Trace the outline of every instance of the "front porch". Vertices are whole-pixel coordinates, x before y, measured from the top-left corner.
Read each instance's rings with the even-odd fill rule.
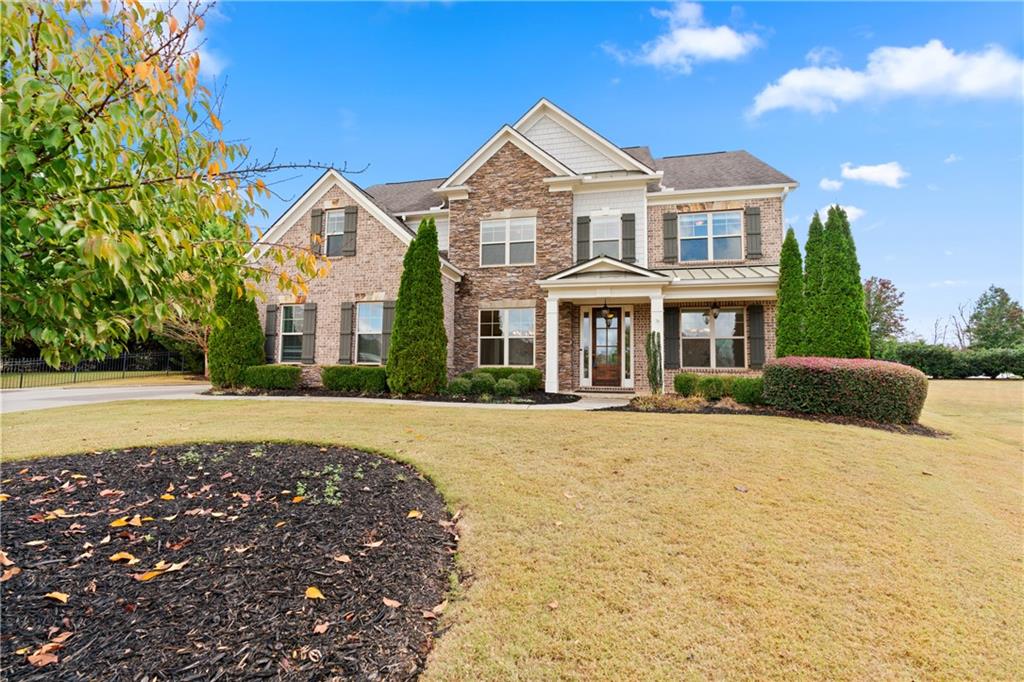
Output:
[[[565,391],[627,393],[650,393],[645,345],[649,331],[659,331],[663,363],[659,370],[665,390],[671,390],[674,375],[680,371],[744,373],[759,369],[766,358],[774,357],[774,308],[777,266],[748,266],[651,270],[607,257],[598,257],[541,280],[538,284],[546,291],[545,348],[545,389],[550,392]]]

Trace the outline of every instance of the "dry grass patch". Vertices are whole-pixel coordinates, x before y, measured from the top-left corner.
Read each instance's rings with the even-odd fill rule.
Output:
[[[955,678],[1020,679],[1024,676],[1022,560],[1022,382],[933,382],[923,422],[953,434],[951,439],[934,439],[792,419],[739,415],[531,412],[390,405],[247,401],[158,401],[70,408],[4,416],[4,457],[9,458],[134,445],[203,440],[280,439],[315,440],[379,449],[408,460],[432,477],[453,507],[464,509],[460,562],[473,579],[447,615],[452,625],[433,653],[426,677],[441,680],[519,679],[840,678]]]

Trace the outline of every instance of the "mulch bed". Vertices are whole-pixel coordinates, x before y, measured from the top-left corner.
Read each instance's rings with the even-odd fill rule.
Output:
[[[321,388],[310,387],[291,390],[278,389],[266,390],[245,388],[241,389],[211,389],[203,395],[266,396],[289,397],[294,396],[317,397],[355,397],[377,399],[391,399],[476,404],[564,404],[578,401],[581,397],[573,394],[551,393],[540,391],[531,392],[509,399],[493,397],[489,400],[484,401],[472,396],[423,395],[364,394],[349,392],[333,391]]]
[[[246,443],[191,445],[111,451],[5,464],[0,509],[3,516],[2,654],[0,678],[15,680],[73,679],[106,680],[328,679],[408,680],[419,675],[436,634],[452,572],[457,538],[454,523],[435,488],[412,468],[379,456],[343,448],[311,445]]]
[[[761,406],[750,406],[739,409],[721,406],[714,403],[707,403],[702,406],[690,409],[664,408],[654,408],[640,409],[630,404],[597,409],[593,411],[618,411],[669,414],[736,414],[762,416],[784,417],[817,422],[857,426],[909,435],[916,435],[937,438],[950,438],[948,433],[919,424],[886,424],[858,418],[819,414],[813,414],[782,410]]]

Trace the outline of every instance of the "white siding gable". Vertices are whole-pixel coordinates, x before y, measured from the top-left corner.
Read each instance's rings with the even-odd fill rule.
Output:
[[[438,245],[439,251],[447,251],[449,248],[449,218],[435,216],[435,224],[438,235]],[[404,223],[415,233],[418,229],[422,218],[408,220]]]
[[[619,215],[631,213],[635,214],[635,234],[636,264],[642,267],[648,267],[646,190],[642,188],[636,189],[596,192],[574,193],[573,248],[575,258],[576,237],[575,233],[576,219],[581,216],[592,216],[596,214],[615,214]]]
[[[539,118],[527,129],[523,131],[523,135],[577,173],[585,173],[620,170],[624,168],[620,162],[611,160],[597,149],[558,123],[549,116],[545,115]]]

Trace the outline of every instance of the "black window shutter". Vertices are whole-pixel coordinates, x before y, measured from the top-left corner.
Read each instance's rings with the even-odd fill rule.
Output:
[[[301,363],[310,364],[314,363],[315,351],[316,309],[316,303],[306,303],[303,307],[303,326]]]
[[[320,254],[325,252],[322,241],[323,233],[323,209],[316,208],[311,211],[310,234],[310,249],[315,253]]]
[[[382,365],[387,363],[390,342],[390,338],[393,326],[396,302],[394,301],[385,301],[383,305],[382,332]]]
[[[577,219],[576,242],[577,248],[577,263],[581,263],[589,260],[590,256],[589,244],[590,242],[590,220],[589,216],[579,216]]]
[[[664,310],[664,338],[663,342],[664,348],[664,369],[676,369],[680,368],[680,318],[681,312],[679,308],[670,308]]]
[[[637,218],[635,213],[623,213],[623,259],[628,263],[633,263],[637,262]]]
[[[352,364],[353,340],[353,320],[354,304],[350,302],[341,303],[340,328],[340,339],[339,364]]]
[[[763,306],[759,304],[755,305],[749,305],[747,308],[747,321],[749,345],[750,368],[762,368],[765,361],[765,347],[764,314]]]
[[[265,353],[266,361],[269,365],[275,362],[277,339],[277,321],[278,305],[274,304],[268,304],[265,308],[266,313],[265,320]]]
[[[761,220],[761,213],[759,207],[746,207],[744,216],[745,222],[746,244],[746,258],[762,258]]]
[[[663,259],[665,262],[674,263],[678,261],[678,253],[679,249],[678,240],[678,227],[677,214],[673,212],[663,214]]]
[[[342,238],[341,256],[352,256],[356,255],[357,249],[357,228],[358,208],[354,206],[345,208],[344,230]]]

